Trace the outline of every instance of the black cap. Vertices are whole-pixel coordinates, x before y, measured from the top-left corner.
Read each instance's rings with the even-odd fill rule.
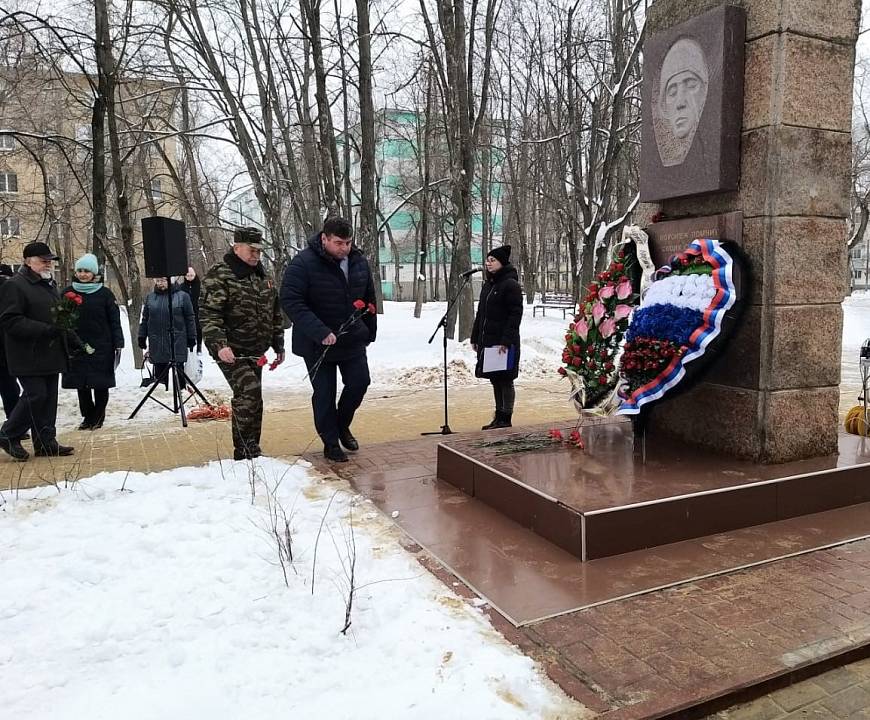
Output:
[[[511,252],[511,245],[503,245],[490,250],[487,255],[492,257],[499,261],[503,266],[508,264]]]
[[[32,242],[25,246],[23,252],[23,258],[36,257],[40,257],[44,259],[58,260],[59,258],[54,254],[46,243],[40,242]]]
[[[263,245],[263,236],[260,230],[254,227],[238,227],[234,230],[233,237],[233,242],[247,244],[255,248],[262,249]]]

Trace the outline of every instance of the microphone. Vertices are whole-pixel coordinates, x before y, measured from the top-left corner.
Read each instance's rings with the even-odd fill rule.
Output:
[[[470,276],[483,270],[483,268],[479,267],[474,267],[469,270],[460,274],[463,279],[469,278]]]

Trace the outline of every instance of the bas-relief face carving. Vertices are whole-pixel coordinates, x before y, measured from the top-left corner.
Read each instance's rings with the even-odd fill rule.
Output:
[[[707,62],[702,49],[698,43],[688,38],[681,38],[674,43],[667,52],[660,68],[657,112],[653,112],[655,134],[660,157],[664,166],[669,167],[682,164],[691,148],[706,100],[709,74]]]

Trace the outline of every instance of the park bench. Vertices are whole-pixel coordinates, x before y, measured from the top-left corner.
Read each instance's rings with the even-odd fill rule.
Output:
[[[559,293],[542,293],[541,302],[533,306],[533,317],[536,316],[537,310],[541,309],[543,316],[546,316],[546,309],[549,308],[562,310],[564,320],[567,316],[569,310],[573,315],[575,311],[575,305],[573,297],[569,294]]]

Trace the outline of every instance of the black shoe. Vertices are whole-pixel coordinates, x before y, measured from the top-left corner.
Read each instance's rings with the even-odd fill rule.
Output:
[[[56,441],[52,441],[48,445],[35,447],[34,455],[43,457],[46,456],[56,457],[63,456],[70,456],[74,454],[74,447],[61,445]]]
[[[103,426],[105,418],[105,414],[101,414],[100,416],[91,421],[91,429],[93,430],[101,428]]]
[[[26,461],[29,457],[29,453],[22,446],[19,440],[12,439],[4,437],[0,437],[0,449],[1,449],[12,457],[15,461]]]
[[[499,427],[498,423],[499,419],[499,413],[495,413],[493,420],[489,423],[481,427],[481,430],[487,430]]]
[[[338,444],[333,445],[326,445],[323,452],[325,458],[333,462],[343,463],[344,462],[348,462],[348,457]]]
[[[80,424],[77,429],[80,430],[89,430],[93,429],[94,425],[92,423],[89,419],[85,418]]]
[[[512,417],[512,413],[501,412],[497,414],[496,419],[492,425],[492,428],[508,428],[512,427],[511,421]]]
[[[262,456],[262,450],[256,445],[243,449],[234,448],[234,460],[238,461],[241,460],[252,460]]]
[[[346,450],[353,451],[357,451],[360,445],[349,429],[339,430],[339,439],[341,444]]]

